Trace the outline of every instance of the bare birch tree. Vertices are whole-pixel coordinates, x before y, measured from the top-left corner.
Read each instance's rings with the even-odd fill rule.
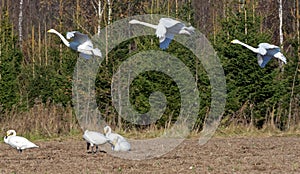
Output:
[[[20,9],[19,14],[18,24],[19,32],[19,42],[21,50],[22,50],[22,36],[23,38],[22,33],[22,28],[23,14],[23,0],[20,0],[20,1],[19,5],[20,3],[19,11]]]
[[[97,33],[99,37],[101,30],[101,22],[103,14],[105,8],[104,7],[106,6],[103,6],[101,0],[98,0],[98,3],[97,0],[94,1],[92,1],[93,7],[95,11],[98,21],[97,24],[98,22],[97,27]]]
[[[283,33],[282,28],[283,22],[283,18],[282,14],[283,16],[282,4],[282,0],[279,0],[279,33],[280,47],[282,51],[283,49]],[[281,71],[283,72],[284,71],[282,62],[280,60],[279,62]]]
[[[111,0],[107,0],[108,12],[107,20],[106,35],[106,65],[108,62],[108,44],[109,34],[108,29],[112,19],[111,20],[112,10]]]

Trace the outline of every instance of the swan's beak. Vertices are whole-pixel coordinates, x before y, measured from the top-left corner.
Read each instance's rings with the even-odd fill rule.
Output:
[[[50,29],[46,32],[51,33],[51,29]]]
[[[233,40],[229,43],[233,43],[234,41]]]

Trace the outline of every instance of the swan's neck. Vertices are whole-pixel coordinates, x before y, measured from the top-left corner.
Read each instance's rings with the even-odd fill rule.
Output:
[[[107,133],[109,136],[111,133],[111,128],[109,126]]]
[[[64,44],[68,47],[70,47],[70,45],[68,41],[64,38],[64,36],[59,33],[60,32],[54,31],[55,34],[59,36]]]
[[[150,27],[154,29],[157,29],[157,25],[152,24],[140,21],[136,21],[138,22],[135,24],[140,24],[145,26]]]
[[[258,50],[258,49],[251,46],[240,41],[238,41],[237,44],[239,44],[247,48],[256,53],[260,52]]]

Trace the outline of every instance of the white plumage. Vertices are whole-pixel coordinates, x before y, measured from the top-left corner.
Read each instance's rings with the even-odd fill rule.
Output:
[[[84,133],[83,138],[87,143],[87,150],[89,150],[90,145],[91,147],[91,149],[92,153],[96,153],[98,150],[98,146],[101,145],[105,144],[105,143],[109,142],[109,139],[105,136],[102,134],[98,132],[86,130]],[[94,149],[94,146],[96,146],[96,151],[92,150]]]
[[[32,148],[36,148],[40,147],[31,142],[27,139],[23,137],[19,136],[16,136],[16,131],[14,130],[9,130],[8,129],[7,134],[4,138],[4,142],[7,144],[8,144],[12,147],[17,149],[21,154],[22,150]]]
[[[277,46],[267,43],[260,43],[258,46],[258,48],[255,48],[240,41],[236,39],[234,40],[232,40],[231,43],[238,44],[239,44],[249,49],[255,53],[257,53],[258,63],[261,68],[264,68],[266,65],[273,57],[278,59],[282,61],[282,62],[286,64],[287,62],[286,57],[280,52],[280,48]]]
[[[112,150],[115,151],[129,151],[131,150],[131,146],[129,142],[128,143],[125,139],[121,139],[120,137],[118,137],[112,141],[112,146],[113,144]]]
[[[169,45],[173,39],[175,34],[181,34],[190,35],[195,32],[195,28],[191,26],[188,27],[187,28],[185,24],[179,21],[169,18],[161,18],[159,21],[158,25],[155,25],[148,23],[136,20],[132,20],[128,23],[133,24],[138,24],[142,25],[156,29],[156,35],[159,39],[160,44],[160,48],[164,50],[168,48]]]
[[[116,133],[112,133],[111,130],[110,126],[105,126],[104,129],[104,133],[105,135],[109,140],[111,143],[113,152],[114,151],[129,151],[131,147],[130,146],[130,145],[124,137]]]
[[[101,51],[97,48],[94,49],[92,42],[87,35],[81,33],[77,31],[75,31],[67,32],[66,36],[67,38],[66,40],[61,34],[54,29],[52,29],[48,30],[49,33],[53,33],[59,36],[63,42],[67,47],[69,47],[74,50],[79,52],[81,56],[87,59],[91,58],[92,55],[102,57]],[[73,39],[70,43],[67,39],[72,39],[73,37]]]
[[[126,139],[124,137],[119,134],[115,133],[112,133],[111,127],[109,126],[105,126],[104,129],[104,133],[107,138],[111,141],[113,141],[118,138],[121,139]]]

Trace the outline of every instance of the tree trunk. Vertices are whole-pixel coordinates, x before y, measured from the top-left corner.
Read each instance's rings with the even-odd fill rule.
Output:
[[[18,23],[19,27],[18,25],[19,29],[19,44],[22,51],[22,37],[23,39],[22,32],[22,26],[23,16],[23,12],[22,14],[23,10],[22,11],[23,7],[23,0],[20,0],[20,6],[19,10],[20,8],[19,15]]]
[[[282,14],[283,16],[282,4],[282,0],[279,0],[279,31],[280,43],[280,47],[282,51],[283,49],[283,33],[282,28],[283,22],[283,18]],[[279,62],[280,68],[283,73],[284,70],[283,63],[279,60]]]

